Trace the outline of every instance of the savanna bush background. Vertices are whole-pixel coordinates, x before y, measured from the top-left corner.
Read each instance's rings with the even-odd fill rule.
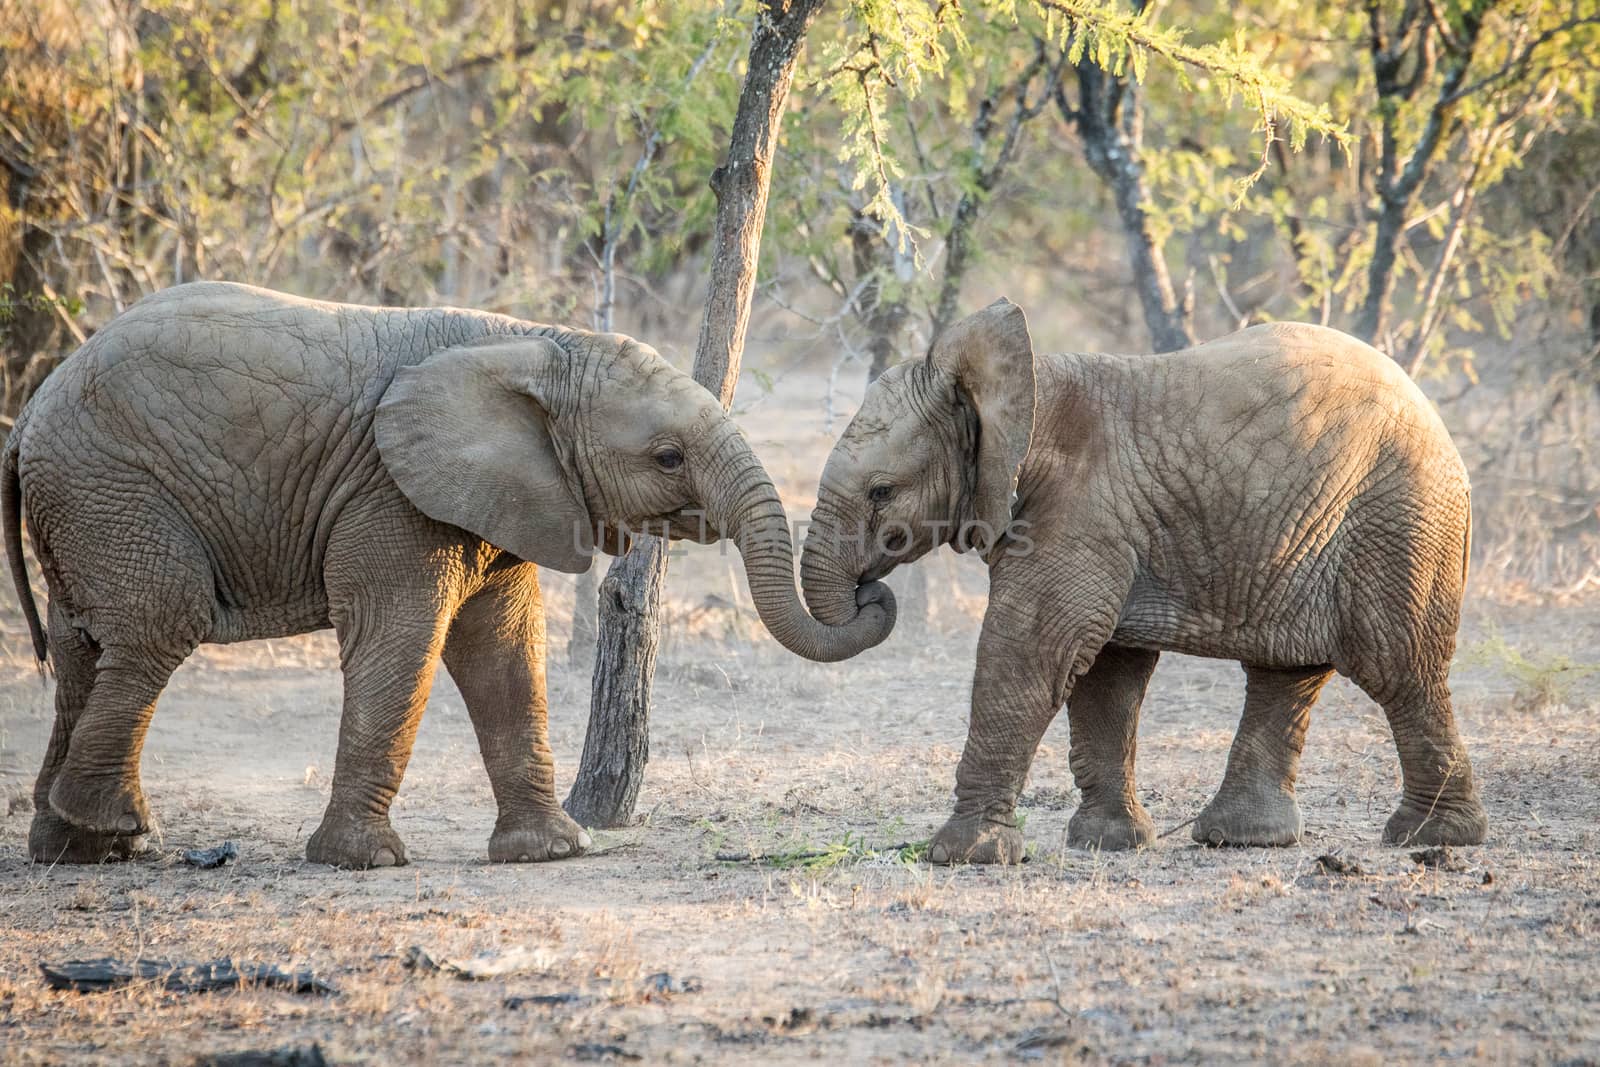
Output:
[[[813,30],[774,169],[774,192],[744,396],[792,390],[795,367],[830,372],[828,397],[796,396],[828,424],[834,398],[892,360],[919,356],[942,317],[1007,293],[1027,308],[1041,347],[1151,351],[1272,317],[1318,320],[1368,337],[1408,366],[1440,406],[1474,472],[1477,568],[1507,590],[1572,593],[1600,584],[1600,186],[1600,128],[1593,114],[1600,5],[1494,1],[1349,5],[1256,0],[1241,5],[1017,3],[913,5],[893,14],[860,0],[826,11]],[[581,325],[610,321],[685,360],[697,328],[713,199],[707,181],[725,145],[754,13],[741,2],[497,4],[481,0],[10,0],[0,5],[0,346],[4,414],[14,414],[58,359],[139,296],[181,281],[222,277],[340,301],[459,304]],[[1141,13],[1168,35],[1122,64],[1109,44],[1065,44],[1058,25],[1078,10]],[[1323,111],[1323,123],[1250,89],[1269,76]]]

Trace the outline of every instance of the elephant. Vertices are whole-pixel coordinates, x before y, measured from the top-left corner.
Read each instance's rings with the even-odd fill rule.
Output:
[[[145,297],[96,333],[40,385],[4,445],[0,511],[10,568],[41,666],[51,660],[57,677],[54,728],[37,782],[28,851],[36,861],[93,862],[137,853],[154,823],[138,778],[145,734],[166,681],[197,645],[290,635],[332,626],[339,642],[344,700],[330,801],[305,850],[310,862],[350,868],[405,864],[406,852],[388,817],[440,659],[463,695],[498,806],[488,859],[504,863],[578,856],[592,842],[557,804],[546,723],[545,626],[537,567],[581,573],[597,551],[621,553],[634,532],[738,544],[760,619],[780,641],[809,658],[841,659],[883,639],[893,626],[893,598],[868,591],[845,627],[820,626],[799,603],[788,520],[771,480],[718,399],[647,346],[624,335],[593,333],[456,308],[381,308],[313,301],[237,284],[199,281]],[[24,518],[48,589],[47,634],[31,595],[21,547]]]
[[[1067,829],[1071,846],[1123,849],[1152,843],[1153,827],[1134,790],[1138,709],[1161,651],[1240,661],[1248,693],[1221,787],[1193,824],[1194,839],[1210,844],[1288,845],[1303,835],[1294,785],[1312,704],[1334,671],[1351,679],[1385,709],[1399,753],[1404,796],[1383,831],[1386,843],[1480,843],[1488,825],[1453,714],[1448,683],[1470,546],[1470,498],[1467,472],[1440,419],[1415,384],[1386,355],[1332,328],[1290,323],[1256,325],[1191,349],[1161,355],[1035,354],[1024,312],[1004,298],[948,328],[921,361],[899,364],[877,379],[827,459],[801,555],[804,601],[820,623],[844,624],[856,616],[856,588],[944,544],[982,554],[991,588],[977,649],[968,734],[957,771],[955,811],[930,842],[934,862],[1017,862],[1025,851],[1014,808],[1042,735],[1064,703],[1068,713],[1071,769],[1082,800]]]

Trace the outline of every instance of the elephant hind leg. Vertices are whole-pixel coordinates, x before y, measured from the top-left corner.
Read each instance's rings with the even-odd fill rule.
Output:
[[[71,731],[66,757],[48,791],[49,808],[73,825],[97,833],[136,839],[153,829],[154,823],[140,783],[139,767],[144,741],[158,698],[172,674],[194,645],[178,653],[109,644],[101,654],[81,718]]]
[[[52,732],[34,790],[35,811],[27,840],[30,859],[44,863],[96,863],[111,859],[123,859],[142,851],[145,839],[141,836],[127,837],[97,833],[71,824],[50,808],[50,791],[66,759],[74,730],[85,709],[93,686],[100,649],[89,635],[67,623],[65,610],[59,597],[51,601],[48,620],[51,656],[56,677],[55,718]]]
[[[58,701],[57,725],[68,748],[48,788],[48,806],[71,825],[97,833],[137,839],[154,825],[140,782],[140,756],[158,698],[174,671],[210,632],[216,588],[208,554],[182,519],[159,504],[132,505],[121,515],[115,536],[106,535],[105,500],[92,494],[76,499],[43,533],[41,558],[52,595],[52,634],[69,645],[57,667],[68,666],[67,691]],[[69,625],[58,605],[72,607],[75,625]]]
[[[1150,677],[1160,657],[1158,652],[1107,645],[1102,649],[1087,672],[1077,681],[1068,704],[1071,741],[1069,761],[1083,800],[1068,826],[1068,844],[1076,848],[1117,850],[1141,847],[1154,842],[1154,826],[1136,796],[1134,769],[1139,709]]]
[[[61,599],[58,595],[50,600],[47,622],[51,663],[56,677],[55,716],[52,732],[34,790],[36,813],[48,811],[50,789],[67,757],[73,732],[84,711],[93,687],[100,648],[89,634],[70,625]]]
[[[1392,731],[1402,771],[1402,800],[1385,827],[1383,840],[1390,844],[1465,845],[1482,843],[1488,820],[1479,798],[1469,757],[1457,731],[1448,680],[1459,622],[1466,538],[1466,495],[1453,493],[1417,513],[1430,515],[1429,525],[1410,528],[1398,542],[1372,544],[1352,561],[1342,659],[1337,666],[1384,709]]]
[[[1487,829],[1487,817],[1479,798],[1470,759],[1456,729],[1444,664],[1420,676],[1393,676],[1377,684],[1359,675],[1354,680],[1384,707],[1397,748],[1402,772],[1402,801],[1387,823],[1382,837],[1386,844],[1471,845],[1482,843]]]
[[[1334,670],[1325,666],[1290,669],[1270,669],[1246,666],[1246,702],[1239,727],[1232,744],[1222,786],[1194,822],[1192,836],[1197,842],[1219,846],[1286,846],[1300,841],[1303,825],[1295,794],[1295,783],[1311,709]]]

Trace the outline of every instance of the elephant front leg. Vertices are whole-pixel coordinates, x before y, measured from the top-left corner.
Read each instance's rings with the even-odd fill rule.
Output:
[[[449,630],[443,658],[464,697],[497,802],[499,815],[487,850],[493,862],[529,862],[569,858],[583,853],[592,843],[589,835],[563,811],[555,796],[553,760],[548,740],[545,665],[546,640],[542,602],[534,566],[526,564],[495,573],[487,587],[463,604]]]
[[[1070,765],[1083,800],[1068,826],[1068,844],[1076,848],[1119,850],[1141,847],[1154,842],[1154,826],[1136,796],[1134,768],[1139,710],[1146,687],[1159,658],[1159,652],[1106,645],[1075,686],[1068,706],[1071,734]]]
[[[1303,825],[1295,794],[1295,783],[1311,709],[1333,671],[1325,667],[1280,670],[1246,667],[1247,681],[1245,708],[1231,749],[1222,787],[1193,823],[1192,836],[1196,842],[1218,846],[1286,846],[1299,842]]]
[[[1069,695],[1073,679],[1090,665],[1114,627],[1115,610],[1107,599],[1084,606],[1060,595],[1045,603],[1031,597],[1037,582],[1022,586],[1001,581],[997,572],[991,583],[991,598],[979,642],[968,737],[957,771],[956,810],[932,840],[927,858],[934,863],[1018,863],[1023,859],[1023,838],[1016,824],[1015,805],[1042,735]],[[1087,588],[1104,588],[1108,583],[1089,582]]]
[[[309,839],[306,852],[309,862],[350,869],[405,865],[406,851],[389,820],[389,809],[402,779],[432,684],[444,636],[444,620],[432,618],[431,596],[416,596],[416,607],[402,608],[379,597],[362,596],[342,603],[334,613],[344,678],[344,698],[331,798],[321,823]]]

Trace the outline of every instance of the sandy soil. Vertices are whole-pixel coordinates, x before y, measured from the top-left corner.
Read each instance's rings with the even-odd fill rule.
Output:
[[[651,763],[636,828],[598,833],[593,855],[545,866],[490,867],[483,856],[495,811],[460,697],[442,673],[393,817],[414,862],[404,869],[349,874],[307,866],[302,851],[327,799],[340,700],[335,650],[329,635],[200,650],[167,690],[146,749],[144,781],[165,833],[150,859],[120,866],[47,868],[25,862],[25,801],[0,823],[0,1062],[193,1062],[197,1057],[318,1043],[333,1063],[472,1063],[496,1057],[690,1061],[1238,1061],[1374,1063],[1419,1060],[1580,1063],[1600,1061],[1600,671],[1600,603],[1470,606],[1453,683],[1492,824],[1487,846],[1459,851],[1460,871],[1427,870],[1377,839],[1398,794],[1398,769],[1382,712],[1346,682],[1329,686],[1316,713],[1301,778],[1308,838],[1299,849],[1217,851],[1193,846],[1183,828],[1219,781],[1244,689],[1236,665],[1167,656],[1152,683],[1140,737],[1141,796],[1159,827],[1176,831],[1137,855],[1066,851],[1062,838],[1074,805],[1064,716],[1047,735],[1023,803],[1032,862],[1012,869],[929,869],[888,848],[925,839],[945,817],[963,732],[983,574],[947,555],[928,564],[938,586],[932,634],[897,633],[886,646],[844,665],[808,665],[782,653],[749,617],[736,561],[696,548],[674,568],[673,619],[657,682]],[[52,993],[39,978],[39,961],[134,955],[177,960],[233,958],[313,967],[340,991],[324,998],[268,990],[182,995],[143,986],[102,994]],[[0,792],[26,796],[50,726],[50,708],[7,591],[0,609]],[[764,455],[782,455],[786,494],[802,511],[826,441],[817,425],[792,423],[755,435]],[[559,663],[552,671],[553,736],[565,790],[582,742],[589,680]],[[412,945],[444,958],[529,950],[527,973],[475,982],[405,967]],[[238,863],[201,872],[176,862],[178,849],[237,842]],[[553,647],[562,647],[571,584],[551,580]],[[1323,874],[1324,853],[1358,863],[1364,874]]]

